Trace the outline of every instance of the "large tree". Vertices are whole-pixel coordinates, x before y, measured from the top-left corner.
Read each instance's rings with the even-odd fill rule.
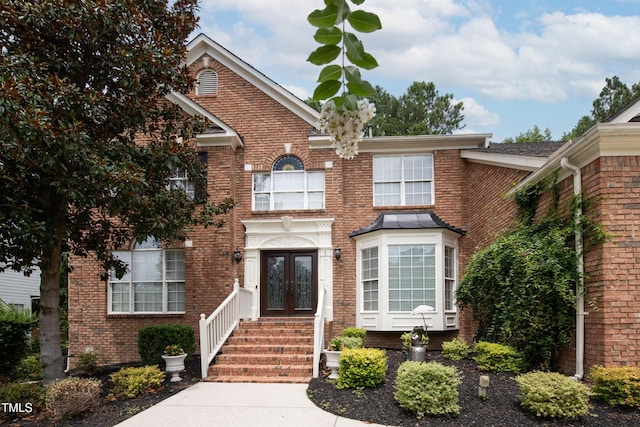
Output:
[[[571,131],[563,135],[562,140],[576,139],[583,135],[586,131],[599,122],[605,122],[622,110],[634,99],[640,97],[640,83],[633,84],[630,88],[616,76],[605,79],[606,84],[602,89],[598,98],[593,101],[592,106],[591,114],[581,117],[577,123]]]
[[[433,134],[449,134],[456,130],[464,128],[462,124],[464,117],[463,113],[464,107],[462,102],[454,103],[453,94],[440,95],[433,82],[414,82],[408,88],[405,94],[397,98],[387,92],[380,87],[376,87],[376,93],[368,98],[376,104],[376,115],[371,122],[373,134],[378,136]]]
[[[186,170],[191,178],[200,182],[205,172],[194,151],[187,142],[203,125],[201,121],[188,118],[174,105],[163,100],[170,91],[186,92],[193,84],[183,63],[186,51],[185,41],[196,25],[197,0],[178,0],[169,5],[167,0],[132,1],[110,0],[0,0],[0,143],[0,177],[2,184],[0,203],[0,266],[29,272],[35,265],[41,268],[40,345],[46,380],[63,377],[59,316],[61,253],[68,251],[77,256],[94,256],[106,271],[114,267],[119,275],[124,273],[124,266],[111,258],[109,250],[148,235],[167,241],[180,238],[188,227],[195,223],[220,225],[214,214],[225,213],[233,205],[230,200],[199,206],[183,192],[170,188],[169,179],[176,170]]]

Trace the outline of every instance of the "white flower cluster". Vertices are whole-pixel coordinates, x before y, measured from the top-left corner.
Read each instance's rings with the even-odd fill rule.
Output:
[[[323,132],[327,132],[338,157],[346,159],[353,159],[358,153],[358,143],[363,140],[365,126],[376,114],[375,104],[371,103],[366,99],[362,99],[357,102],[357,109],[353,111],[348,110],[342,107],[338,109],[332,100],[327,101],[323,106],[321,110],[318,127]]]

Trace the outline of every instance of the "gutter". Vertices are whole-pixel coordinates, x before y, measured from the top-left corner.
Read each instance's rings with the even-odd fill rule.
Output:
[[[584,269],[583,240],[581,231],[579,225],[583,213],[581,207],[578,207],[575,218],[576,225],[575,236],[575,248],[578,259],[579,282],[576,289],[576,350],[576,371],[573,377],[576,381],[580,381],[583,377],[584,373],[584,359],[585,317],[588,313],[584,311]],[[570,170],[573,174],[573,182],[574,196],[580,196],[582,189],[581,181],[582,177],[580,168],[569,163],[568,157],[562,157],[560,163],[562,168]]]

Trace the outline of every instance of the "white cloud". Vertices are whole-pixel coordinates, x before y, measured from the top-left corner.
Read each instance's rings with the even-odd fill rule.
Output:
[[[454,103],[463,102],[464,108],[463,113],[465,118],[463,123],[467,126],[465,128],[481,127],[492,127],[498,125],[500,122],[500,117],[496,114],[491,112],[477,102],[474,98],[466,98],[458,99],[451,101]]]

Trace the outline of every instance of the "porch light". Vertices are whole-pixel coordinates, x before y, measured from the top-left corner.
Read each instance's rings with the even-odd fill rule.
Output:
[[[337,261],[338,260],[341,258],[342,252],[341,248],[339,246],[336,246],[335,250],[334,248],[334,255]]]
[[[237,249],[233,251],[233,258],[236,263],[239,263],[243,258],[239,248],[235,248]]]

